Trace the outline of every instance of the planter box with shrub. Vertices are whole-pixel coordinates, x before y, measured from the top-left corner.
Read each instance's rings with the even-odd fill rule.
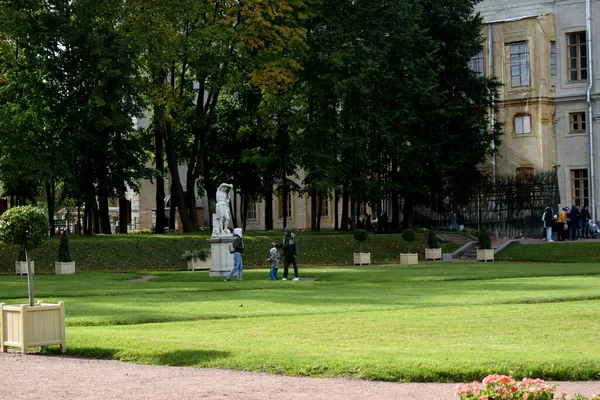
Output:
[[[400,256],[400,264],[418,264],[418,253],[401,253]]]
[[[0,303],[1,322],[0,339],[0,351],[7,352],[7,347],[15,347],[20,348],[21,352],[27,354],[30,347],[43,347],[53,345],[59,345],[63,354],[66,350],[65,316],[64,303],[52,304],[39,302],[35,306],[24,305],[7,305]]]

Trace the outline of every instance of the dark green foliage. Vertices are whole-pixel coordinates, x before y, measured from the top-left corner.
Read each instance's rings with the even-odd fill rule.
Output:
[[[25,262],[26,260],[26,256],[25,251],[24,249],[20,249],[18,253],[18,260],[16,261]]]
[[[437,238],[434,231],[433,230],[429,230],[427,238],[427,246],[432,249],[434,248],[438,248],[439,246]]]
[[[478,239],[478,247],[481,249],[490,249],[492,248],[491,237],[489,232],[487,226],[483,225],[480,230],[479,232]]]
[[[411,242],[415,241],[416,237],[415,231],[411,229],[407,229],[402,232],[401,236],[403,240],[410,243]]]
[[[69,232],[65,231],[61,234],[61,236],[58,255],[58,261],[61,262],[72,262],[72,259],[70,253],[69,244],[68,233]]]
[[[42,209],[31,206],[21,206],[10,209],[0,216],[0,240],[7,244],[11,244],[20,246],[26,251],[33,249],[41,245],[47,238],[49,229],[46,214]]]
[[[358,241],[360,246],[360,251],[362,254],[362,242],[363,242],[367,239],[368,235],[367,231],[364,229],[358,229],[353,233],[354,239]]]
[[[368,235],[367,231],[364,229],[357,229],[354,233],[354,239],[361,243],[365,241],[367,239]]]
[[[206,260],[211,253],[210,248],[207,247],[199,249],[190,251],[191,250],[187,250],[181,255],[181,259],[185,261],[196,260],[201,259],[199,260],[206,261]]]

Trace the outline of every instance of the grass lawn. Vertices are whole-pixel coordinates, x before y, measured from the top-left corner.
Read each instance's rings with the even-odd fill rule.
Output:
[[[392,265],[301,269],[301,277],[315,279],[298,282],[267,281],[267,269],[244,271],[244,281],[223,282],[221,278],[210,278],[207,272],[154,272],[155,278],[147,282],[128,282],[141,273],[80,273],[73,275],[35,275],[36,300],[65,301],[67,316],[67,350],[68,354],[117,359],[148,364],[227,368],[303,376],[342,376],[391,381],[466,381],[478,379],[490,373],[508,373],[560,380],[600,379],[600,265],[592,263],[496,263],[442,263],[407,266]],[[14,304],[26,302],[26,277],[0,276],[0,302]]]

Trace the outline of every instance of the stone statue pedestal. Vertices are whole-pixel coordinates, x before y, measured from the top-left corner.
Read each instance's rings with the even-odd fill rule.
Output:
[[[209,276],[227,276],[230,271],[233,267],[233,254],[229,253],[228,244],[233,243],[234,239],[233,235],[229,234],[224,234],[221,236],[214,236],[210,239],[206,240],[211,244],[211,268],[209,272]]]

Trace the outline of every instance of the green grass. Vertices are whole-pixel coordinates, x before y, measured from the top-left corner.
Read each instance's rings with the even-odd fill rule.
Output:
[[[78,272],[99,271],[125,272],[139,270],[155,271],[160,270],[185,270],[185,262],[181,260],[181,254],[185,251],[210,246],[206,241],[210,237],[208,233],[191,234],[147,235],[100,235],[89,237],[70,236],[70,251]],[[358,243],[350,233],[324,232],[297,232],[299,247],[298,260],[300,265],[322,266],[329,265],[350,265],[353,261],[352,254],[359,251]],[[397,234],[375,235],[371,233],[363,245],[363,251],[372,253],[372,262],[378,264],[398,262],[400,252],[407,252],[409,245]],[[244,235],[245,246],[244,267],[248,269],[268,267],[266,260],[269,256],[270,242],[282,240],[282,232],[272,231],[270,232],[249,232]],[[46,241],[41,247],[32,251],[32,258],[35,262],[35,270],[37,274],[47,274],[54,273],[54,262],[58,260],[59,235]],[[14,274],[14,263],[17,259],[18,248],[0,243],[0,274]],[[417,234],[417,240],[410,245],[411,250],[420,253],[423,260],[426,241],[426,233],[421,232]],[[452,252],[460,246],[454,243],[446,243],[442,245],[443,252]]]
[[[145,283],[128,281],[142,273],[80,273],[73,275],[38,275],[34,276],[36,299],[65,302],[67,315],[67,350],[69,354],[122,360],[148,364],[225,368],[301,376],[340,376],[389,381],[469,381],[493,373],[514,370],[515,374],[562,380],[600,379],[600,318],[600,265],[589,263],[497,263],[441,263],[412,266],[382,265],[365,267],[301,269],[301,276],[316,279],[297,282],[268,281],[267,269],[244,271],[244,281],[226,283],[203,272],[154,272],[155,278]],[[26,301],[26,277],[0,276],[0,301],[12,304]]]
[[[496,260],[505,261],[520,261],[543,262],[576,263],[600,263],[600,241],[596,242],[575,242],[559,243],[529,244],[522,244],[518,243],[501,252],[496,256]]]

